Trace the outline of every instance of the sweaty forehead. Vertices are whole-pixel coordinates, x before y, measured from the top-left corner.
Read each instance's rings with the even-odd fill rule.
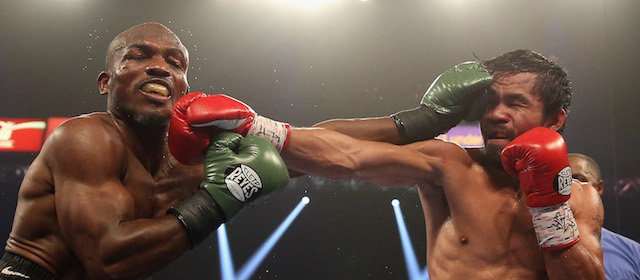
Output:
[[[176,35],[164,26],[156,25],[141,25],[128,30],[119,35],[114,41],[113,52],[127,47],[133,45],[139,44],[144,45],[152,43],[162,45],[167,47],[181,50],[186,56],[188,55],[187,50]]]
[[[514,86],[522,87],[533,86],[536,81],[537,75],[533,73],[518,73],[511,75],[493,75],[495,76],[493,85],[498,86],[503,86],[501,87],[509,86],[513,87]]]
[[[506,76],[496,75],[493,83],[491,86],[492,91],[495,93],[510,94],[519,94],[530,95],[536,98],[535,88],[537,79],[537,75],[532,73],[517,73],[519,74],[510,75]]]

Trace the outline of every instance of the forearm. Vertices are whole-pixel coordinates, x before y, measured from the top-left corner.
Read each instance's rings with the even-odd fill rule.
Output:
[[[98,279],[129,279],[147,276],[158,271],[176,259],[191,248],[187,235],[176,217],[168,214],[160,218],[148,219],[139,219],[122,222],[99,242],[95,252],[97,256],[89,258],[83,258],[86,266],[91,272],[92,276]]]
[[[337,119],[325,121],[314,125],[314,127],[320,127],[338,132],[352,137],[358,139],[371,141],[384,142],[395,144],[402,144],[403,140],[399,133],[396,125],[392,118],[388,116],[384,117],[368,118],[346,119]]]
[[[389,117],[364,118],[352,119],[338,119],[326,121],[313,126],[320,127],[331,130],[362,140],[381,142],[385,142],[399,145],[417,142],[432,139],[443,133],[445,133],[460,122],[461,117],[457,115],[448,115],[439,113],[426,106],[422,105],[416,108],[398,112]]]
[[[283,150],[281,154],[288,168],[302,173],[334,179],[341,179],[354,178],[364,180],[373,183],[388,186],[404,186],[424,181],[434,173],[429,159],[417,151],[403,147],[384,143],[358,140],[333,131],[317,128],[307,129],[293,128],[291,134],[289,145]]]
[[[136,278],[154,273],[166,266],[188,250],[196,246],[218,228],[225,219],[220,209],[214,201],[205,190],[199,189],[196,193],[184,200],[178,205],[171,208],[165,216],[149,219],[138,219],[121,222],[100,240],[97,250],[99,258],[87,258],[98,260],[94,263],[87,263],[92,266],[95,274],[108,279]]]
[[[545,262],[549,279],[605,279],[604,269],[601,260],[595,256],[579,242],[578,243],[566,249],[555,251],[545,252],[544,254]]]

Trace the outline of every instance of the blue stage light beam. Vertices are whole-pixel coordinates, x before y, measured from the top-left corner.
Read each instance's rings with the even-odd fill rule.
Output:
[[[419,268],[416,256],[411,244],[411,242],[402,214],[400,207],[400,203],[396,198],[391,201],[395,215],[402,245],[406,264],[409,277],[410,280],[417,280],[425,278]]]
[[[430,277],[429,276],[427,267],[425,267],[422,271],[421,275],[421,279],[424,280],[430,280]]]
[[[227,236],[225,224],[221,224],[217,231],[219,250],[220,261],[221,273],[221,280],[234,280],[234,268]]]
[[[267,240],[251,258],[247,262],[242,268],[237,275],[235,279],[238,280],[246,280],[253,275],[260,264],[265,258],[269,252],[274,246],[294,220],[306,205],[310,202],[309,198],[305,196],[288,216],[271,235]]]

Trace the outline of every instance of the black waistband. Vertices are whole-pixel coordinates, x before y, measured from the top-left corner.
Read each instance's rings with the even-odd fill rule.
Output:
[[[12,253],[6,252],[0,261],[0,280],[22,280],[26,279],[33,280],[53,280],[55,279],[53,275],[45,269],[39,265],[21,256]]]

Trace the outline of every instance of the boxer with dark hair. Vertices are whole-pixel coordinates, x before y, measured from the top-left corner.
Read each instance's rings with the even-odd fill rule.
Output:
[[[572,181],[564,139],[558,132],[564,127],[571,98],[571,86],[565,70],[555,62],[529,50],[517,50],[480,63],[473,62],[460,64],[439,76],[427,91],[418,109],[401,112],[390,117],[333,121],[320,124],[318,128],[297,128],[259,116],[245,104],[227,96],[192,93],[180,108],[178,126],[169,128],[175,145],[200,145],[201,151],[207,145],[181,135],[186,131],[206,134],[221,130],[229,130],[245,135],[258,135],[266,138],[279,148],[288,168],[296,171],[335,179],[356,178],[382,185],[401,187],[417,183],[424,212],[427,236],[427,263],[431,279],[603,279],[602,254],[599,242],[600,224],[593,218],[604,216],[596,190]],[[485,147],[464,149],[455,144],[439,140],[427,140],[449,129],[463,119],[472,120],[479,117]],[[402,146],[382,142],[406,143],[426,140]]]
[[[603,262],[605,273],[607,279],[640,279],[640,243],[602,227],[601,243],[603,254]],[[572,171],[573,178],[581,182],[593,186],[601,196],[604,189],[604,183],[601,177],[600,168],[596,161],[592,158],[583,154],[575,153],[569,153],[568,158]]]
[[[46,141],[40,153],[29,168],[20,188],[13,226],[0,265],[0,279],[133,279],[148,276],[159,270],[195,246],[244,207],[258,198],[285,186],[289,176],[282,160],[273,146],[264,139],[253,136],[244,138],[238,134],[224,133],[215,136],[204,153],[189,161],[193,166],[180,164],[169,151],[166,134],[174,103],[187,92],[188,52],[175,34],[163,25],[155,23],[144,23],[133,27],[116,36],[109,46],[106,58],[106,70],[100,73],[97,81],[100,93],[107,96],[107,111],[72,118],[59,126]],[[236,170],[250,171],[253,181],[242,185],[252,193],[229,192],[236,189],[227,187],[226,179],[245,182],[247,178],[234,174]],[[183,158],[193,154],[187,146],[173,151]]]

